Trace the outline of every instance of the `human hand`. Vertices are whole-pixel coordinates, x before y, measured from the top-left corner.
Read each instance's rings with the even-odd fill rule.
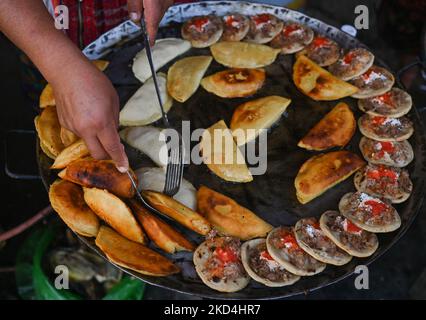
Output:
[[[144,11],[147,26],[147,30],[150,40],[151,45],[154,45],[157,32],[159,24],[164,14],[169,7],[173,4],[174,0],[128,0],[128,8],[130,19],[138,24],[140,22],[142,11]]]
[[[117,130],[119,125],[118,123],[119,115],[119,100],[116,92],[110,81],[103,73],[99,71],[88,61],[83,61],[74,65],[72,69],[62,75],[60,75],[51,83],[55,94],[58,116],[62,126],[73,132],[84,140],[92,156],[97,159],[113,159],[118,169],[122,172],[126,172],[129,166],[127,158]]]

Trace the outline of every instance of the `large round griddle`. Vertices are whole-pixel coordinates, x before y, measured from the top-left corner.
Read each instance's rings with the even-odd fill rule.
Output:
[[[325,211],[337,209],[339,200],[345,193],[355,191],[352,177],[341,183],[306,205],[300,205],[295,196],[294,179],[301,165],[315,153],[297,147],[297,142],[339,101],[327,102],[316,102],[299,92],[292,82],[293,55],[281,55],[274,64],[266,68],[267,79],[263,88],[252,97],[241,99],[223,99],[210,94],[201,88],[184,104],[175,102],[169,114],[170,123],[178,130],[181,126],[181,120],[190,120],[191,130],[208,127],[223,118],[228,124],[235,108],[243,102],[260,97],[271,95],[278,95],[291,98],[292,102],[283,117],[268,131],[268,165],[266,174],[254,177],[254,181],[246,184],[236,184],[223,181],[210,172],[205,165],[190,165],[186,167],[184,176],[197,187],[205,185],[234,199],[241,204],[249,208],[274,226],[283,225],[293,225],[301,218],[313,216],[318,217]],[[407,230],[421,207],[424,196],[426,164],[426,143],[423,126],[417,112],[414,107],[409,116],[414,123],[415,132],[410,141],[414,147],[415,158],[408,168],[414,184],[413,194],[408,201],[396,206],[401,216],[402,227],[393,233],[379,235],[380,246],[373,256],[365,259],[354,258],[349,264],[338,267],[328,265],[324,272],[312,277],[304,277],[294,285],[280,288],[269,288],[252,281],[246,289],[236,293],[220,293],[205,286],[197,276],[192,264],[192,254],[182,253],[167,256],[174,260],[183,270],[182,274],[161,278],[151,277],[124,269],[124,271],[150,284],[188,294],[211,298],[230,299],[270,299],[287,297],[317,289],[336,282],[352,274],[357,265],[367,265],[376,259],[393,246],[396,242]],[[316,31],[333,39],[345,48],[364,46],[355,39],[343,32],[322,22],[286,8],[240,2],[223,1],[196,3],[172,7],[163,20],[159,37],[180,37],[180,24],[192,16],[211,14],[223,15],[230,12],[237,12],[248,15],[267,12],[274,14],[284,20],[294,20],[308,25]],[[106,72],[118,91],[122,106],[141,85],[131,71],[132,58],[143,48],[141,39],[136,39],[116,48],[105,58],[111,62]],[[41,175],[46,186],[50,185],[56,177],[56,173],[49,170],[51,160],[38,149],[38,156]],[[154,166],[148,158],[131,148],[127,148],[131,167]],[[361,136],[359,130],[345,149],[360,154],[358,144]],[[210,54],[208,49],[192,49],[175,60],[188,56]],[[357,108],[355,99],[348,98],[340,100],[346,102],[353,110],[357,118],[362,114]],[[104,257],[102,252],[94,245],[93,239],[81,237],[82,241]],[[207,73],[208,75],[226,68],[213,61]],[[191,239],[201,242],[202,238],[177,226],[181,230]],[[174,60],[159,71],[166,72]],[[376,64],[385,66],[377,56]],[[160,122],[155,125],[161,126]]]

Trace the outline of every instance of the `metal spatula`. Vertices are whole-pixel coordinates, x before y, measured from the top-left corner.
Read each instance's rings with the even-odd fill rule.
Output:
[[[166,171],[165,185],[163,193],[169,196],[175,195],[179,190],[181,184],[184,166],[183,151],[183,141],[181,135],[176,130],[176,133],[179,138],[178,145],[168,144],[169,148],[168,153],[168,161]],[[142,14],[141,23],[142,35],[144,39],[145,47],[147,56],[152,74],[157,96],[161,110],[164,126],[168,129],[172,129],[168,120],[167,115],[164,109],[159,88],[150,45],[149,36],[147,32],[144,14]]]

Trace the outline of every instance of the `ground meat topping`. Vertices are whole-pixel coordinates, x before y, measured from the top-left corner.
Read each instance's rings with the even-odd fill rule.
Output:
[[[211,15],[209,16],[201,16],[190,19],[184,24],[183,29],[184,33],[188,35],[188,37],[192,40],[202,41],[206,41],[210,39],[222,26],[222,20],[218,17]]]
[[[303,219],[295,230],[295,234],[296,232],[300,237],[299,239],[310,248],[317,250],[324,251],[331,255],[335,255],[337,249],[333,242],[328,238],[320,228],[317,219],[313,218],[306,218],[308,219]]]
[[[329,67],[330,72],[339,77],[349,76],[359,74],[360,70],[362,70],[367,67],[370,62],[371,64],[371,53],[363,48],[356,48],[349,51],[335,63]]]
[[[363,251],[371,248],[375,246],[377,242],[377,237],[372,233],[361,229],[357,227],[349,220],[335,212],[331,213],[328,213],[328,217],[326,225],[333,235],[345,246],[356,251]]]
[[[351,195],[347,198],[345,202],[344,210],[347,211],[354,220],[369,225],[386,225],[394,223],[396,218],[396,211],[386,200],[382,200],[378,198],[370,196],[368,194],[361,192],[356,192]]]
[[[365,113],[360,119],[362,126],[382,138],[394,138],[403,136],[409,133],[413,126],[412,122],[406,117],[397,118],[393,118],[378,116],[371,116]]]
[[[232,15],[227,15],[223,17],[224,27],[223,35],[222,38],[227,41],[236,41],[240,39],[242,37],[236,38],[235,38],[237,33],[238,33],[246,28],[248,28],[249,20],[248,18],[242,15],[238,14],[230,14]]]
[[[322,65],[329,60],[335,57],[339,58],[340,52],[340,48],[337,43],[330,39],[320,36],[316,36],[312,42],[306,47],[306,53],[307,57],[316,63]]]
[[[399,168],[370,164],[361,171],[361,173],[365,177],[361,185],[361,191],[381,197],[392,199],[399,196],[402,193],[411,193],[412,189],[412,184],[407,170]]]
[[[378,141],[364,137],[361,146],[362,146],[361,150],[365,158],[369,160],[374,162],[385,161],[398,167],[405,166],[410,156],[410,147],[404,142],[386,142]]]
[[[300,24],[291,22],[292,23],[286,23],[283,28],[281,32],[271,41],[270,45],[275,48],[283,48],[290,49],[294,45],[308,45],[312,39],[312,31],[305,26]]]
[[[371,111],[385,116],[390,116],[397,112],[401,107],[410,106],[411,108],[412,101],[411,96],[406,92],[400,89],[394,87],[389,91],[385,94],[370,98],[363,99],[361,103],[364,111],[367,112]]]
[[[315,272],[317,268],[321,263],[309,255],[301,249],[296,240],[292,229],[290,228],[282,227],[275,230],[270,239],[272,245],[277,248],[281,250],[281,254],[283,258],[296,267],[303,270],[310,272]]]
[[[222,280],[229,281],[233,281],[241,277],[245,272],[241,260],[241,244],[238,238],[226,237],[220,237],[218,238],[208,238],[207,243],[209,248],[210,254],[209,258],[206,263],[204,271],[208,275],[209,279],[215,282],[218,282]]]
[[[251,17],[250,26],[250,30],[248,36],[250,38],[254,38],[254,36],[260,32],[263,37],[268,38],[275,36],[277,30],[276,29],[279,24],[282,23],[278,18],[273,15],[269,14],[260,14]]]
[[[390,83],[393,82],[392,76],[387,70],[377,66],[372,66],[369,70],[360,76],[359,76],[351,80],[350,79],[350,83],[358,87],[361,91],[367,89],[379,90],[385,87]]]
[[[290,278],[295,276],[290,273],[282,266],[271,257],[267,250],[266,246],[266,242],[262,242],[256,247],[251,249],[249,253],[249,263],[250,267],[254,270],[256,274],[262,278],[267,279],[274,282],[282,281],[286,281]]]

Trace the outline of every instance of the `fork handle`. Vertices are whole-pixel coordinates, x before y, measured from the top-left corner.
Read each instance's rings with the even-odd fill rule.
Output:
[[[145,47],[145,49],[150,67],[154,84],[162,115],[163,122],[166,127],[170,127],[170,126],[167,115],[164,109],[158,84],[158,81],[152,55],[150,44],[149,35],[147,31],[145,19],[144,12],[142,12],[141,19],[141,27],[143,35]]]

